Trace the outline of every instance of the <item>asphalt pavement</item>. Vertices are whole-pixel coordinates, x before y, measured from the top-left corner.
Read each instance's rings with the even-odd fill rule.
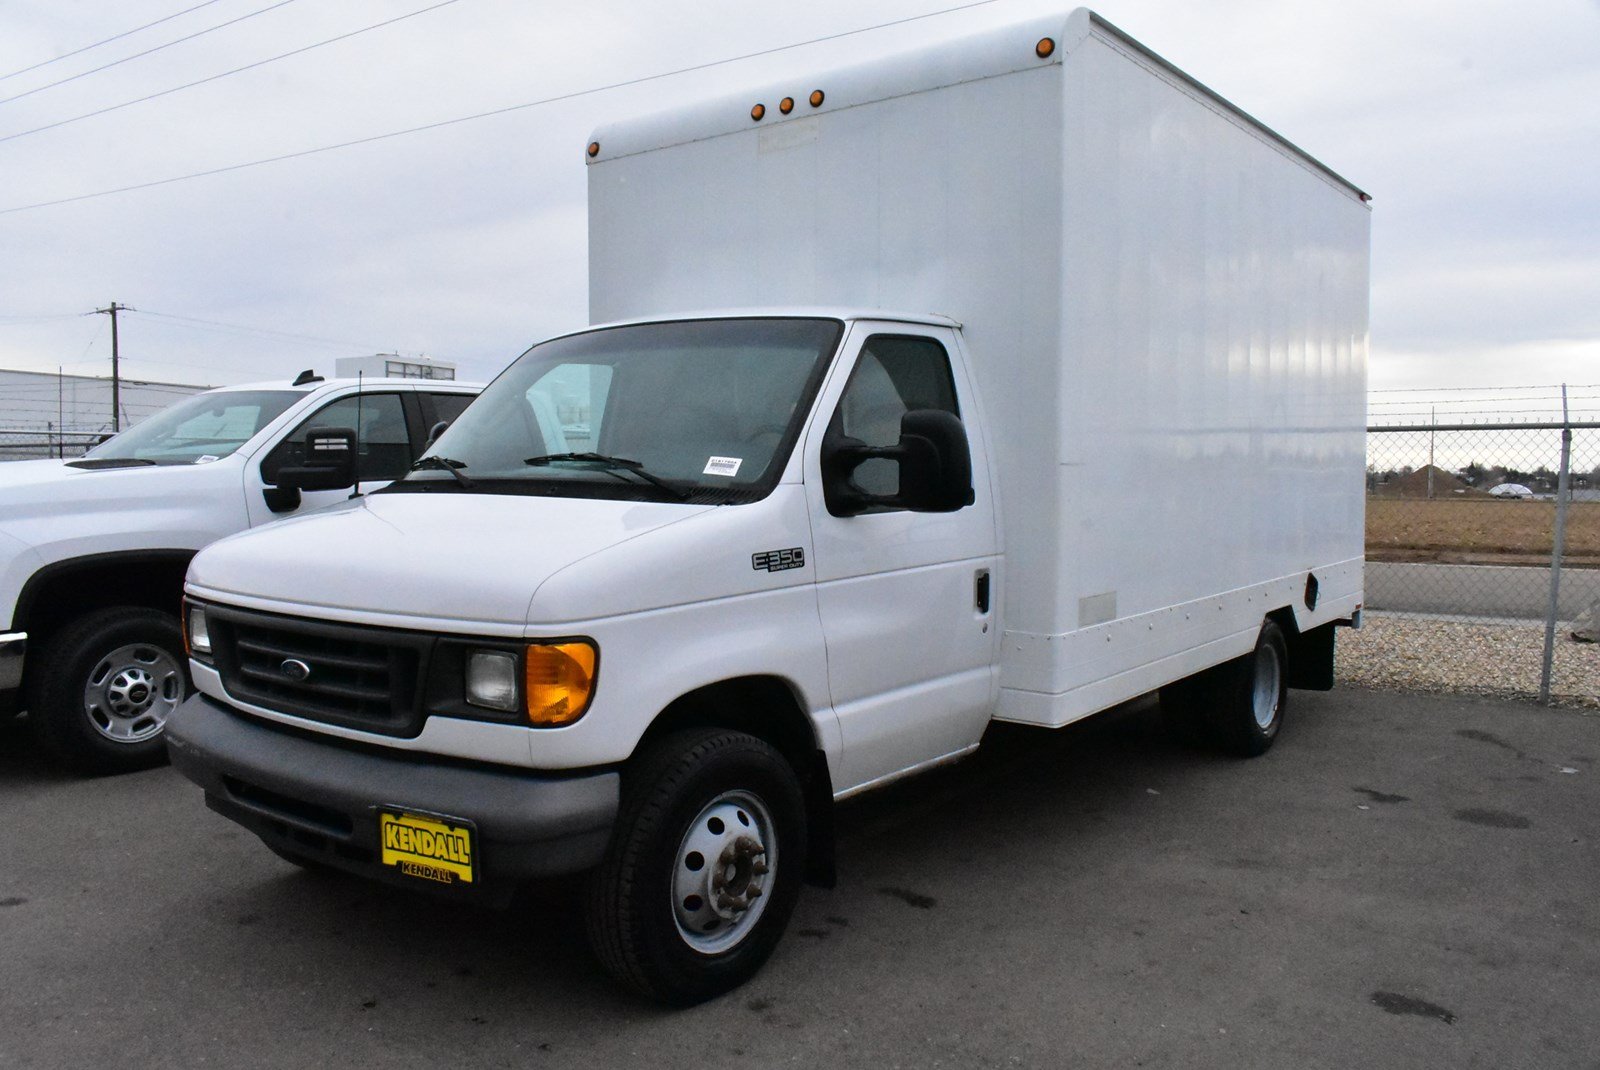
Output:
[[[613,990],[588,958],[570,884],[536,889],[508,912],[478,911],[349,879],[302,873],[202,806],[200,792],[166,769],[113,779],[78,781],[45,771],[15,735],[0,737],[0,1067],[695,1067],[1586,1067],[1600,1063],[1600,718],[1503,702],[1353,691],[1295,695],[1283,737],[1265,758],[1243,761],[1195,755],[1167,742],[1149,705],[1130,707],[1057,733],[999,728],[976,759],[849,805],[841,815],[840,886],[807,890],[787,937],[763,973],[741,990],[690,1011],[662,1011]]]
[[[1548,567],[1434,564],[1367,561],[1365,568],[1365,605],[1374,610],[1480,617],[1543,620],[1548,610],[1551,571]],[[1561,622],[1570,621],[1600,597],[1600,569],[1563,568],[1558,605]]]

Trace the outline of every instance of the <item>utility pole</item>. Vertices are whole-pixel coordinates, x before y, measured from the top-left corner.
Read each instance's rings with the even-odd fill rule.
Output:
[[[113,433],[120,432],[120,378],[117,315],[119,311],[130,311],[129,306],[121,305],[114,301],[106,308],[94,310],[96,314],[109,314],[111,318],[112,356],[112,413]]]

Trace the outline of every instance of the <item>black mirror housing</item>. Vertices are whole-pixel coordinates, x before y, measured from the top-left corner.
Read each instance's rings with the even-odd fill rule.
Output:
[[[427,446],[431,447],[442,435],[446,431],[450,425],[451,421],[445,420],[437,421],[431,428],[427,440]]]
[[[281,468],[277,474],[277,486],[285,490],[335,490],[353,487],[356,482],[357,462],[356,432],[349,428],[315,428],[307,432],[305,443],[306,465]]]
[[[912,410],[902,416],[899,444],[891,447],[873,447],[830,433],[824,440],[821,457],[824,482],[824,491],[830,512],[840,516],[856,515],[876,509],[903,509],[919,512],[954,512],[973,503],[970,448],[963,423],[955,414],[939,410]],[[852,478],[857,466],[875,457],[896,461],[899,471],[898,492],[891,495],[875,495],[861,489]]]

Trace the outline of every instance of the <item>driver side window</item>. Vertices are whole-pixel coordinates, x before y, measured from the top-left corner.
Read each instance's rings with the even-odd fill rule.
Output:
[[[305,435],[312,429],[345,427],[358,430],[358,478],[362,481],[391,481],[405,474],[414,457],[401,398],[397,393],[351,396],[329,403],[305,420],[271,451],[261,465],[263,482],[275,485],[280,468],[305,465]]]
[[[835,429],[846,437],[876,448],[896,445],[899,440],[901,419],[908,410],[933,409],[959,416],[948,354],[937,340],[928,337],[879,335],[867,339],[833,419]],[[886,459],[871,459],[856,467],[853,481],[863,490],[879,496],[898,493],[898,465]]]

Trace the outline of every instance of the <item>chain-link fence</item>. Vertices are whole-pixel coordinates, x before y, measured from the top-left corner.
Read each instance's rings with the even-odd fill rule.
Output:
[[[44,458],[72,458],[82,456],[84,452],[106,436],[104,431],[62,431],[47,427],[38,429],[28,428],[0,428],[0,461],[21,460]]]
[[[1366,606],[1372,613],[1432,620],[1446,648],[1417,656],[1445,661],[1462,656],[1461,647],[1482,648],[1484,687],[1467,689],[1526,691],[1531,669],[1537,669],[1539,694],[1600,699],[1600,662],[1567,657],[1576,621],[1600,602],[1600,423],[1540,422],[1371,427],[1368,435]],[[1530,667],[1526,640],[1537,634],[1537,664]],[[1440,621],[1470,627],[1439,630]],[[1503,665],[1493,655],[1514,649]],[[1522,681],[1518,686],[1495,686],[1495,681]],[[1483,631],[1485,624],[1502,626],[1500,631]],[[1427,665],[1410,665],[1411,670],[1426,673]]]

